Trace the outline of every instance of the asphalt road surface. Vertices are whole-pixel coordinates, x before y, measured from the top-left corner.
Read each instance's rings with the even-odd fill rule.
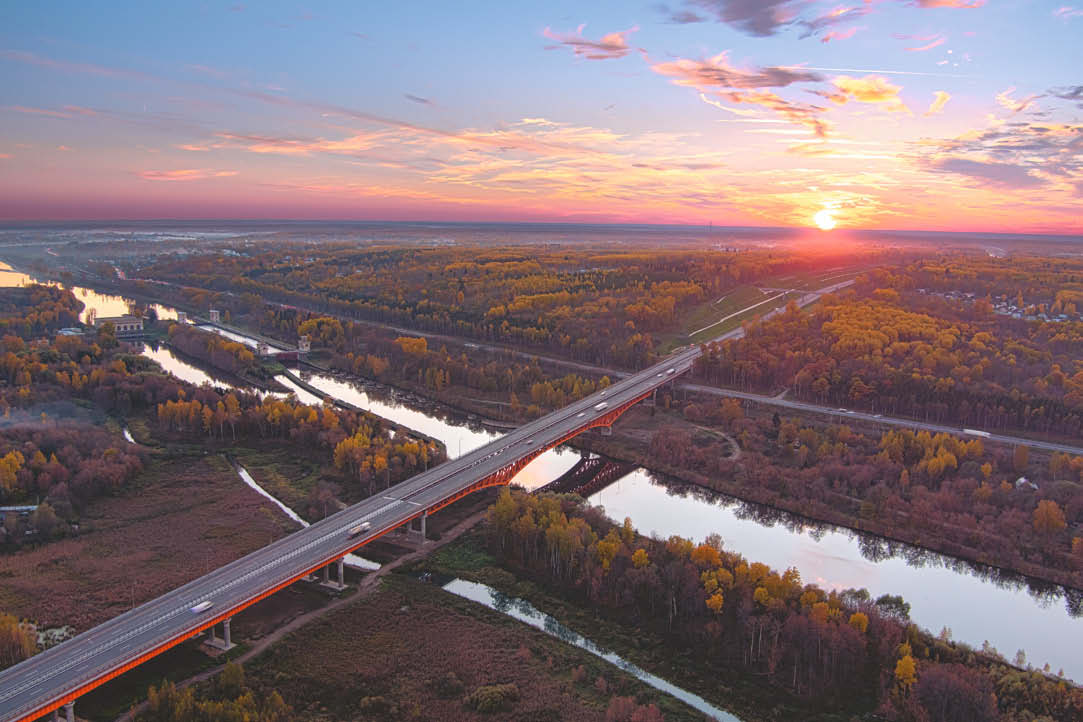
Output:
[[[597,418],[676,378],[690,368],[700,349],[688,348],[591,396],[527,424],[466,455],[447,462],[271,544],[123,614],[0,673],[0,718],[3,722],[35,718],[64,697],[206,624],[209,620],[225,616],[262,595],[348,553],[373,538],[396,527],[486,477],[550,445]],[[370,526],[360,534],[350,535],[350,530],[368,521]],[[210,606],[196,613],[191,609],[207,601]]]

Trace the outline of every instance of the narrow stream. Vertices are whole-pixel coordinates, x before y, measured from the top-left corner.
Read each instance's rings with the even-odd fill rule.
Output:
[[[649,673],[614,653],[602,648],[552,617],[540,611],[527,601],[517,598],[510,597],[486,585],[461,579],[455,579],[443,586],[444,590],[483,605],[542,631],[567,643],[585,650],[601,658],[654,688],[672,696],[719,722],[741,722],[739,718],[730,713],[715,707],[702,698]]]
[[[1009,659],[1021,648],[1036,667],[1048,662],[1054,672],[1062,668],[1069,679],[1083,680],[1083,619],[1083,593],[990,570],[979,572],[963,561],[900,544],[890,544],[877,537],[796,519],[769,507],[745,503],[695,487],[659,481],[641,469],[589,497],[592,503],[604,506],[611,517],[619,521],[628,516],[640,531],[666,537],[675,533],[698,541],[710,533],[720,533],[729,549],[779,569],[796,566],[806,582],[814,582],[827,589],[866,588],[875,597],[885,594],[901,594],[911,605],[912,621],[935,633],[946,627],[955,639],[980,649],[986,640]],[[452,418],[443,418],[399,393],[386,393],[323,374],[305,375],[309,383],[333,396],[442,441],[453,458],[498,437],[501,433]],[[573,466],[580,456],[570,449],[556,449],[539,457],[516,476],[515,483],[529,490],[540,487]],[[205,373],[172,356],[162,366],[176,375]],[[89,305],[118,299],[77,288],[75,295]],[[30,277],[0,267],[0,284],[17,285]],[[299,399],[318,404],[316,397],[294,387]],[[102,306],[99,314],[122,313],[126,309]],[[166,318],[170,309],[161,309],[159,317]]]
[[[293,510],[267,491],[256,482],[245,468],[238,465],[237,470],[240,477],[246,484],[273,503],[287,516],[298,523],[303,527],[307,528],[311,525],[302,518]],[[372,571],[380,568],[380,564],[353,554],[347,554],[345,558],[345,565],[365,571]]]

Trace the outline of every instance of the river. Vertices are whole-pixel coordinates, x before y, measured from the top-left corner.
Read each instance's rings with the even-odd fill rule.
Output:
[[[804,521],[768,507],[743,503],[706,490],[660,481],[640,468],[616,483],[590,496],[591,503],[603,506],[616,521],[628,517],[641,532],[666,537],[675,533],[699,541],[712,532],[721,534],[727,548],[780,570],[794,565],[806,583],[816,583],[826,589],[865,588],[874,596],[900,593],[911,605],[912,621],[935,633],[946,627],[955,639],[980,649],[986,640],[1010,660],[1021,648],[1037,668],[1048,662],[1053,672],[1063,668],[1066,677],[1083,681],[1083,619],[1069,614],[1069,606],[1080,606],[1078,592],[1071,600],[1061,587],[1028,583],[1012,574],[980,573],[961,561],[901,544],[888,544],[877,537]],[[375,390],[319,373],[305,376],[312,385],[336,397],[442,441],[453,458],[498,437],[498,433],[453,417],[444,417],[411,402],[407,396]],[[522,470],[514,482],[529,490],[540,487],[573,466],[580,456],[576,452],[560,449],[547,452]],[[125,312],[111,297],[75,288],[76,296],[106,315]],[[163,366],[172,373],[194,380],[203,372],[170,353]],[[0,284],[17,285],[25,275],[0,269]],[[310,393],[295,389],[302,401],[318,402]],[[161,308],[159,317],[166,318],[171,309]]]

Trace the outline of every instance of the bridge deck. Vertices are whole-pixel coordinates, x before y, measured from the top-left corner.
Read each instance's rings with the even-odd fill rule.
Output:
[[[700,349],[688,348],[604,390],[518,428],[472,452],[438,466],[220,568],[14,666],[0,672],[0,722],[31,720],[59,707],[150,658],[195,635],[393,529],[444,506],[482,487],[509,483],[516,473],[536,456],[590,428],[610,425],[630,406],[690,369]],[[362,534],[350,535],[349,531],[367,521],[371,526]],[[197,614],[190,610],[203,602],[212,603]]]

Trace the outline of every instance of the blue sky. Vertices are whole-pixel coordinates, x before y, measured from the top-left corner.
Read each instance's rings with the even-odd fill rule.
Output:
[[[57,3],[14,6],[0,32],[0,218],[237,217],[705,222],[758,225],[807,225],[823,210],[845,227],[1078,231],[1083,188],[1081,138],[1083,6],[1033,0],[855,0],[694,0],[682,3],[410,4],[298,3]]]

